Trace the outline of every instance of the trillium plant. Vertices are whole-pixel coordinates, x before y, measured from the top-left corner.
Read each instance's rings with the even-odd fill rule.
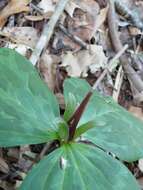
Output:
[[[117,104],[109,97],[103,97],[97,92],[92,90],[91,86],[84,80],[75,78],[66,79],[63,86],[64,92],[65,105],[66,105],[64,114],[61,117],[58,103],[55,96],[48,88],[40,78],[37,71],[28,60],[14,51],[6,48],[1,48],[0,51],[0,147],[8,147],[29,144],[36,144],[55,141],[59,142],[59,147],[42,159],[38,164],[34,165],[32,170],[28,173],[19,190],[139,190],[140,188],[135,179],[128,169],[122,163],[122,161],[132,162],[137,160],[143,156],[143,123]]]

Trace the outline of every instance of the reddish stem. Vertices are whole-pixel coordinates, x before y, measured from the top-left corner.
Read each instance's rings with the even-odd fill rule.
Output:
[[[76,129],[78,123],[87,105],[92,94],[91,90],[90,92],[87,93],[87,94],[78,107],[72,116],[69,120],[68,122],[69,128],[69,137],[68,141],[71,141],[73,139]]]

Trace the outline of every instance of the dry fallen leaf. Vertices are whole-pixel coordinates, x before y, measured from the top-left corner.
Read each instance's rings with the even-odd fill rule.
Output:
[[[130,106],[131,107],[127,110],[130,112],[135,116],[140,119],[143,120],[143,112],[141,108],[140,107]]]
[[[4,159],[0,157],[0,172],[2,172],[6,174],[9,172],[9,168],[7,164],[4,160]]]
[[[34,48],[38,40],[38,34],[36,29],[32,27],[5,27],[2,32],[4,33],[2,34],[9,38],[14,42],[18,44],[23,44],[32,48]]]
[[[143,177],[142,177],[138,179],[137,180],[140,186],[141,190],[143,190]]]
[[[41,0],[39,4],[38,5],[39,8],[43,10],[44,13],[51,11],[50,12],[52,11],[53,13],[55,9],[55,6],[52,1],[53,0]]]
[[[81,8],[74,2],[76,1],[71,0],[71,2],[70,0],[65,8],[65,10],[72,18],[73,16],[73,14],[76,8]]]
[[[69,32],[73,35],[79,37],[82,41],[87,42],[89,42],[93,36],[94,32],[94,29],[96,25],[96,19],[99,13],[100,8],[97,2],[93,0],[77,0],[73,1],[69,1],[72,5],[69,4],[70,7],[71,5],[71,9],[67,7],[66,6],[66,10],[69,15],[67,16],[66,17],[64,24],[65,24],[68,31]],[[57,39],[54,40],[57,41],[60,39],[61,39],[64,45],[70,49],[75,51],[80,49],[81,47],[70,39],[65,35],[63,33],[59,33],[58,31],[58,34],[56,36]]]
[[[52,16],[53,12],[52,11],[50,12],[50,11],[41,15],[35,15],[37,16],[31,15],[25,15],[25,17],[27,20],[34,21],[40,21],[44,19],[48,19]]]
[[[142,31],[139,29],[135,27],[130,26],[129,28],[128,26],[129,30],[129,31],[132,36],[141,35],[142,35]]]
[[[30,10],[28,6],[27,6],[29,2],[29,0],[11,0],[8,4],[0,13],[0,28],[2,28],[5,24],[9,16],[10,16],[17,13],[24,12],[28,12]]]
[[[63,59],[62,62],[61,66],[65,67],[66,70],[69,76],[75,77],[79,77],[81,74],[83,70],[83,69],[84,68],[80,67],[80,63],[82,62],[78,62],[78,59],[76,55],[72,55],[74,54],[70,51],[68,52],[66,53],[68,54],[64,54],[62,58]],[[86,64],[85,66],[84,62],[82,66],[85,67],[87,66]]]
[[[83,50],[76,53],[72,53],[71,51],[67,52],[67,54],[63,54],[62,58],[62,62],[61,66],[66,68],[66,70],[69,76],[76,77],[80,77],[81,75],[85,77],[87,76],[87,71],[90,69],[91,72],[94,73],[101,68],[105,68],[107,60],[107,59],[103,51],[103,49],[101,46],[95,45],[90,45],[88,50]]]
[[[108,6],[105,8],[101,9],[99,15],[97,16],[96,23],[94,29],[94,34],[96,32],[105,21],[107,17],[108,7]]]
[[[12,49],[13,49],[22,55],[25,56],[27,55],[27,50],[28,50],[32,49],[27,46],[22,44],[17,44],[8,42],[5,46],[6,47]]]
[[[138,166],[141,172],[143,172],[143,159],[140,159],[138,162]]]
[[[65,104],[64,97],[62,93],[56,93],[55,95],[57,99],[60,106],[60,108],[65,109]]]
[[[57,56],[51,56],[48,52],[47,50],[42,56],[41,58],[40,67],[40,71],[44,79],[44,80],[48,86],[53,92],[55,87],[56,72],[56,68],[58,61],[59,61]]]
[[[93,30],[96,24],[97,14],[98,16],[99,10],[99,6],[94,0],[90,0],[86,1],[86,0],[79,1],[75,0],[76,3],[79,8],[74,10],[74,17],[72,19],[68,18],[68,30],[73,34],[79,37],[84,41],[88,41],[92,38],[93,34]]]

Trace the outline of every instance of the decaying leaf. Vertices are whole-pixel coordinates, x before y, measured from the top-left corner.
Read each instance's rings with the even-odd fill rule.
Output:
[[[59,103],[60,107],[60,108],[65,109],[65,106],[64,97],[62,93],[56,93],[55,95]]]
[[[40,67],[40,71],[44,79],[44,80],[50,89],[53,91],[55,86],[56,72],[56,68],[58,60],[59,61],[57,57],[55,56],[52,57],[48,52],[47,50],[42,56],[41,58]]]
[[[84,0],[76,1],[76,5],[77,4],[79,8],[77,9],[75,9],[73,19],[72,17],[72,21],[70,18],[66,18],[68,19],[68,30],[73,34],[79,37],[84,41],[88,41],[92,38],[93,32],[93,30],[96,24],[96,19],[99,12],[99,6],[95,1],[91,0],[88,1]]]
[[[90,45],[88,50],[83,50],[76,53],[75,54],[69,51],[68,53],[63,55],[62,59],[62,63],[61,66],[65,67],[67,72],[69,76],[76,77],[83,76],[87,76],[87,71],[90,69],[91,72],[94,73],[101,68],[105,68],[107,60],[107,59],[103,51],[103,49],[101,46],[95,45]]]
[[[48,19],[52,16],[53,12],[52,11],[50,12],[50,11],[41,15],[35,15],[37,16],[31,15],[25,15],[25,18],[30,21],[40,21],[44,19]]]
[[[140,159],[138,163],[138,166],[142,173],[143,171],[143,159]]]
[[[17,0],[11,0],[8,4],[0,13],[0,28],[2,28],[6,22],[9,16],[10,16],[17,13],[24,12],[28,12],[30,10],[28,6],[27,6],[30,1],[28,0],[21,0],[23,1]]]
[[[34,48],[38,40],[38,36],[37,31],[35,28],[31,27],[5,27],[3,30],[3,35],[4,35],[9,38],[14,42],[18,44],[23,44],[32,48]]]
[[[42,9],[44,13],[51,11],[50,12],[52,11],[53,13],[55,9],[55,6],[52,1],[53,0],[41,0],[39,4],[38,3],[38,7]]]
[[[4,160],[4,159],[0,157],[0,172],[2,172],[6,174],[9,172],[9,168],[7,164]]]
[[[139,29],[135,27],[130,26],[129,29],[129,31],[132,36],[141,35],[142,35],[142,31]]]
[[[140,107],[130,106],[129,110],[127,110],[133,114],[133,115],[142,120],[143,120],[143,112],[141,108]]]
[[[72,0],[70,1],[69,1],[65,9],[68,14],[72,17],[73,17],[73,14],[76,8],[81,8],[75,3],[76,2]]]
[[[24,56],[26,56],[26,53],[29,48],[30,47],[25,46],[27,45],[21,44],[17,44],[8,42],[6,45],[7,48],[13,49],[17,51],[19,53]]]
[[[96,25],[96,20],[99,13],[99,6],[97,2],[93,0],[87,0],[89,1],[83,0],[77,0],[75,1],[70,1],[70,4],[67,6],[71,6],[71,9],[67,7],[66,10],[69,15],[67,17],[66,15],[65,23],[67,30],[73,35],[78,37],[85,42],[89,42],[93,36],[94,32],[94,29]],[[77,50],[81,49],[80,48],[80,45],[77,44],[70,39],[65,35],[61,34],[63,33],[58,33],[56,36],[57,39],[62,39],[63,44],[67,47],[70,47],[70,49]],[[59,40],[54,40],[57,41]],[[71,4],[73,5],[70,5]]]
[[[101,9],[99,15],[97,17],[95,26],[94,31],[95,33],[105,21],[107,17],[108,7],[108,6],[105,8]]]

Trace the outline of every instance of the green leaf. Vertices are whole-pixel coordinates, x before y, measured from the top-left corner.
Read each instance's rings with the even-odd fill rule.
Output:
[[[86,132],[90,129],[94,128],[96,124],[94,121],[90,121],[82,125],[77,128],[74,136],[74,139],[76,139],[76,138],[81,136],[82,134]]]
[[[69,135],[69,129],[68,125],[65,121],[60,119],[58,123],[58,134],[60,138],[59,139],[61,140],[61,144],[63,142],[67,142]]]
[[[11,146],[23,144],[32,144],[44,142],[57,138],[55,118],[60,116],[59,109],[57,101],[44,82],[40,78],[36,70],[28,60],[13,50],[2,48],[0,50],[0,146]]]
[[[90,121],[95,121],[95,127],[89,130],[85,133],[83,135],[84,138],[94,143],[104,149],[113,153],[121,159],[128,161],[132,161],[137,160],[143,156],[143,123],[128,112],[116,103],[109,97],[102,97],[99,93],[95,91],[91,98],[83,115],[79,123],[79,126],[84,124]],[[91,88],[89,84],[85,81],[81,79],[72,78],[66,80],[64,84],[64,94],[66,99],[69,93],[72,93],[76,97],[77,103],[80,103],[84,97]]]
[[[118,161],[114,159],[101,150],[92,146],[84,144],[67,144],[58,149],[51,153],[42,160],[41,160],[39,164],[33,168],[24,181],[20,189],[21,190],[140,190],[135,179],[125,166]]]
[[[74,95],[69,93],[66,100],[66,106],[63,118],[64,118],[65,121],[68,121],[74,112],[77,105],[76,103],[77,103]]]

